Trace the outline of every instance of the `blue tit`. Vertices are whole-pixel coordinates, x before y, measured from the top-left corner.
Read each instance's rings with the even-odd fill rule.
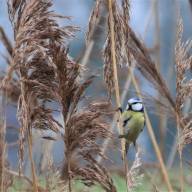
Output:
[[[132,142],[136,147],[136,141],[139,135],[142,131],[145,125],[144,108],[143,104],[141,100],[141,99],[136,98],[133,98],[129,99],[125,110],[123,112],[122,108],[118,108],[121,112],[121,119],[122,125],[124,129],[124,133],[123,135],[119,135],[119,138],[125,138],[126,140],[126,153],[128,152],[129,146]]]

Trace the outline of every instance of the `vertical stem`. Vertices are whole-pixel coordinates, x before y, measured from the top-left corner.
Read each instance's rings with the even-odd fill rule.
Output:
[[[169,154],[167,158],[167,163],[166,165],[168,170],[171,169],[174,162],[175,156],[177,152],[177,135],[175,135],[173,139],[173,142],[172,147]],[[173,78],[174,72],[174,67],[172,62],[172,66],[169,66],[169,68],[167,78],[167,84],[169,84]],[[165,120],[167,123],[167,117],[166,115]],[[173,84],[170,84],[170,89],[172,85]],[[173,110],[175,114],[175,109],[173,109]]]
[[[122,107],[124,103],[127,95],[127,93],[131,83],[131,79],[129,75],[128,74],[126,81],[124,85],[123,92],[122,92],[120,100],[121,100],[121,105]],[[108,136],[107,140],[106,138],[102,145],[102,152],[100,153],[105,154],[105,152],[107,148],[110,141],[110,139]],[[110,131],[113,131],[116,127],[116,118],[114,114],[112,122],[110,126]],[[103,158],[99,155],[97,158],[97,161],[100,162],[101,162]],[[133,70],[135,66],[132,65],[131,68],[131,70]]]
[[[119,85],[118,81],[117,68],[116,60],[115,41],[114,27],[114,23],[112,9],[112,0],[108,0],[109,16],[109,21],[111,33],[111,48],[112,58],[113,72],[114,80],[115,92],[116,106],[119,107],[121,106],[119,90]],[[125,146],[125,142],[122,138],[121,142],[122,156],[123,160],[124,158]],[[120,134],[123,134],[123,130],[120,124],[120,120],[119,122],[118,120],[117,125]],[[120,112],[118,113],[119,117],[121,116]]]
[[[181,191],[182,192],[184,191],[184,187],[183,176],[183,168],[182,153],[182,149],[181,142],[178,142],[178,146],[179,160],[179,171],[180,169],[179,173],[180,172],[179,176]],[[177,115],[177,131],[178,139],[181,138],[181,133],[179,132],[181,132],[180,128],[180,124],[181,124],[179,120],[179,116],[177,113],[176,117]]]
[[[28,122],[28,117],[26,121],[24,126],[22,123],[22,127],[23,126],[26,128],[27,136],[28,147],[29,157],[31,165],[31,169],[33,181],[33,190],[34,192],[38,192],[37,175],[36,177],[35,164],[33,159],[32,144],[32,137],[31,128]],[[21,96],[23,97],[22,99],[25,104],[23,106],[27,107],[25,110],[26,115],[28,116],[28,106],[26,103],[25,94],[25,85],[22,81],[21,84]]]
[[[116,55],[115,46],[115,38],[114,25],[114,21],[112,7],[112,0],[108,0],[109,18],[110,29],[111,35],[111,47],[112,59],[113,73],[115,89],[115,92],[116,106],[119,107],[121,106],[119,90],[119,85],[117,71]],[[126,175],[126,176],[127,192],[128,190],[128,163],[126,159],[125,146],[125,140],[123,139],[121,139],[121,148],[122,158],[124,163]],[[118,129],[120,134],[123,134],[124,131],[122,126],[121,125],[121,121],[118,121],[117,124]],[[121,115],[119,111],[118,113],[118,117],[120,120]]]
[[[5,158],[5,153],[6,147],[5,142],[6,126],[6,114],[5,110],[6,104],[6,95],[4,95],[3,91],[0,92],[2,93],[1,96],[0,113],[0,191],[4,191],[4,174]]]
[[[70,146],[69,142],[69,138],[68,140],[69,136],[66,134],[68,133],[66,129],[67,129],[67,124],[69,116],[69,114],[65,119],[64,113],[65,115],[65,111],[63,110],[62,112],[63,116],[63,120],[65,121],[63,121],[65,129],[65,137],[64,135],[63,140],[65,147],[64,152],[66,159],[67,165],[66,169],[67,175],[66,181],[68,178],[68,188],[69,192],[72,192],[71,179],[71,163],[70,165],[71,160],[71,156],[69,146]],[[65,105],[63,104],[62,104],[63,106]]]
[[[149,135],[151,139],[156,155],[160,164],[161,169],[164,180],[167,186],[169,192],[173,192],[173,189],[170,182],[167,171],[165,167],[165,166],[160,150],[155,137],[153,130],[148,114],[146,110],[145,109],[145,114],[146,124],[148,129]],[[134,75],[130,69],[129,68],[129,73],[131,76],[132,81],[138,95],[138,97],[142,98],[139,86],[138,85],[134,76]]]
[[[182,154],[182,150],[180,146],[179,147],[179,152],[180,164],[179,162],[180,168],[180,184],[181,190],[180,188],[181,192],[184,192],[184,186],[183,175],[184,177],[183,172],[183,167]]]
[[[68,177],[69,175],[68,180],[68,184],[69,192],[71,192],[72,191],[71,182],[70,169],[71,171],[70,164],[68,161]]]
[[[71,169],[70,160],[71,158],[69,152],[70,154],[69,150],[67,154],[66,155],[67,161],[67,165],[68,179],[68,186],[69,192],[72,192],[71,179]]]
[[[155,0],[153,0],[154,13],[154,17],[155,33],[155,38],[154,47],[156,51],[156,66],[159,71],[161,70],[161,66],[160,65],[161,61],[160,56],[160,40],[161,42],[160,35],[160,27],[159,14],[159,10],[158,8],[159,2]],[[163,157],[164,157],[164,153],[165,135],[165,131],[166,119],[162,111],[161,107],[158,106],[161,104],[157,104],[157,106],[159,117],[159,123],[160,141],[160,149]],[[161,102],[162,100],[162,98],[160,92],[158,98]]]
[[[28,131],[27,138],[28,144],[29,156],[31,164],[31,168],[33,181],[33,188],[34,192],[38,192],[37,176],[36,175],[35,166],[32,154],[32,136],[31,131],[28,127]]]

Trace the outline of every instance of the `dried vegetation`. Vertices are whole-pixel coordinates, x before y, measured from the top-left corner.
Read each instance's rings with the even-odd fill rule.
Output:
[[[108,125],[104,117],[109,115],[106,107],[109,107],[109,103],[104,103],[98,102],[90,103],[85,110],[80,110],[78,106],[84,95],[85,90],[91,83],[94,77],[93,75],[84,80],[81,77],[82,66],[71,59],[68,55],[67,39],[71,38],[77,29],[76,27],[68,26],[60,27],[55,19],[70,19],[56,14],[48,9],[52,6],[52,0],[42,1],[33,0],[29,1],[9,1],[8,3],[8,9],[11,22],[13,26],[15,43],[10,57],[11,61],[7,74],[2,81],[2,87],[13,101],[18,101],[18,111],[17,115],[21,126],[19,140],[20,140],[19,149],[20,168],[22,168],[24,153],[24,143],[27,136],[31,138],[32,129],[46,129],[54,131],[62,135],[65,146],[65,161],[62,175],[64,180],[68,181],[69,189],[71,191],[71,179],[80,179],[88,185],[99,183],[102,187],[108,191],[116,191],[108,172],[94,158],[100,154],[100,146],[97,141],[113,136],[109,131]],[[59,111],[62,115],[64,120],[63,124],[59,123],[53,116],[54,109],[50,107],[49,103],[55,103],[59,106]],[[86,162],[86,167],[78,163],[71,168],[71,161],[78,158]],[[16,73],[16,82],[13,78]],[[18,94],[12,95],[13,91]],[[14,87],[18,90],[14,91]]]
[[[105,191],[110,191],[115,192],[116,190],[108,170],[97,160],[98,156],[104,159],[108,159],[102,152],[102,142],[107,139],[114,139],[114,135],[110,131],[110,120],[115,111],[109,102],[95,101],[89,102],[85,105],[85,91],[92,83],[94,79],[93,75],[86,77],[82,73],[86,68],[73,60],[69,55],[68,40],[73,38],[78,28],[74,26],[67,26],[61,27],[58,23],[58,19],[70,20],[69,17],[59,15],[49,9],[53,5],[52,0],[8,0],[8,11],[14,34],[14,44],[12,45],[2,27],[0,27],[0,38],[7,50],[8,56],[4,56],[8,66],[8,71],[1,74],[1,89],[4,94],[8,98],[8,102],[17,104],[17,116],[20,124],[19,135],[19,161],[20,175],[32,185],[34,191],[60,191],[67,190],[72,191],[72,185],[74,180],[80,180],[88,187],[95,184],[100,184]],[[162,105],[167,113],[168,110],[177,120],[178,126],[182,133],[179,137],[179,144],[185,145],[191,143],[192,128],[191,113],[183,115],[183,107],[189,98],[191,100],[192,86],[191,80],[186,74],[191,68],[191,57],[189,53],[192,43],[190,40],[183,44],[181,40],[183,28],[182,21],[179,22],[177,34],[177,41],[175,47],[176,79],[176,101],[172,96],[165,82],[156,65],[152,60],[148,50],[142,41],[137,36],[129,25],[130,18],[129,13],[130,5],[128,0],[123,0],[121,5],[115,0],[112,1],[112,19],[114,23],[114,29],[111,29],[110,13],[107,17],[107,34],[103,52],[104,66],[104,78],[110,98],[112,98],[115,85],[113,62],[114,62],[112,45],[114,42],[115,56],[117,67],[132,67],[134,62],[136,68],[154,87],[164,99]],[[32,153],[32,143],[33,139],[32,134],[32,129],[46,130],[50,130],[60,135],[64,143],[64,152],[65,156],[62,168],[62,173],[58,174],[56,170],[52,177],[48,175],[45,189],[40,187],[36,176],[34,163]],[[11,175],[18,175],[7,168],[5,168],[6,160],[3,156],[5,147],[5,130],[1,131],[0,174],[1,189],[7,190],[11,183],[5,184],[7,176],[12,183]],[[92,39],[100,19],[100,11],[108,4],[101,0],[97,0],[93,9],[90,17],[87,35],[87,45]],[[132,189],[139,184],[138,178],[142,178],[139,170],[141,163],[138,151],[135,160],[131,169],[126,173],[132,183],[128,183],[128,187]],[[33,181],[23,175],[22,171],[24,159],[25,146],[26,140],[27,142],[33,176]],[[64,122],[58,122],[54,115],[55,110],[61,115]],[[1,120],[1,128],[4,128],[6,123],[2,124]],[[53,106],[57,106],[57,111]],[[84,107],[79,106],[83,103]]]

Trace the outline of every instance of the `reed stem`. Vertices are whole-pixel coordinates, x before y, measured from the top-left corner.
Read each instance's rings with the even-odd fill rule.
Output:
[[[5,177],[4,179],[5,163],[5,155],[6,145],[5,141],[6,127],[6,114],[5,110],[6,104],[6,97],[2,91],[1,90],[1,95],[0,112],[0,191],[4,191],[4,181]]]
[[[113,73],[114,82],[115,94],[116,105],[117,107],[121,107],[120,96],[119,89],[119,85],[117,71],[116,53],[115,46],[115,37],[114,26],[114,22],[112,6],[112,0],[108,0],[109,17],[109,21],[111,36],[111,55],[112,59]],[[121,147],[122,159],[124,163],[126,175],[127,191],[128,191],[128,171],[128,163],[126,159],[125,146],[125,140],[123,139],[121,139]],[[122,135],[124,132],[123,128],[121,125],[121,120],[120,122],[121,114],[119,110],[118,115],[119,122],[118,120],[117,122],[117,126],[120,134]]]
[[[111,46],[112,60],[113,72],[114,82],[115,96],[117,109],[119,107],[121,107],[120,96],[119,89],[119,85],[117,71],[116,55],[115,44],[115,40],[114,27],[114,23],[112,11],[112,0],[108,0],[109,16],[109,21],[111,33]],[[122,138],[121,142],[122,156],[123,160],[124,158],[125,146],[125,142]],[[120,124],[120,121],[118,121],[117,124],[118,129],[120,134],[123,134],[123,129]],[[118,113],[118,117],[119,119],[121,115],[119,111]]]
[[[121,105],[122,107],[126,99],[127,93],[131,83],[131,79],[129,75],[128,75],[124,85],[123,92],[122,92],[120,100],[121,100]],[[102,154],[105,154],[105,152],[111,139],[112,138],[109,138],[105,139],[105,140],[102,145]],[[112,122],[110,126],[110,131],[113,131],[116,127],[116,118],[114,114]],[[103,158],[100,156],[98,156],[97,159],[98,162],[101,162]],[[134,67],[136,66],[131,66],[131,70],[134,70]]]
[[[171,184],[169,178],[161,153],[155,137],[151,123],[147,112],[145,108],[145,118],[147,127],[149,134],[150,137],[155,151],[157,157],[160,164],[161,169],[164,180],[167,186],[169,192],[173,192],[173,189]],[[129,73],[131,77],[133,84],[136,90],[137,94],[139,98],[142,98],[140,89],[138,84],[132,71],[129,68]]]
[[[33,182],[33,188],[34,192],[38,192],[37,175],[36,177],[35,165],[32,154],[32,137],[31,130],[28,130],[27,139],[28,143],[29,157],[31,163],[31,167]]]

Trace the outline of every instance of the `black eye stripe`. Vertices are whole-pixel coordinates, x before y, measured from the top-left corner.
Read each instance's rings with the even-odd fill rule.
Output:
[[[142,102],[135,102],[128,105],[132,105],[137,104],[139,103],[142,104]]]

